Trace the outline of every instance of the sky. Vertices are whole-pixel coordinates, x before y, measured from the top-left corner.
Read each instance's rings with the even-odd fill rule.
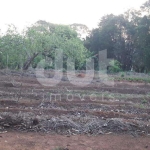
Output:
[[[137,9],[147,0],[1,0],[0,3],[0,29],[2,29],[2,31],[5,31],[8,24],[14,24],[20,30],[34,23],[39,20],[44,20],[52,23],[63,24],[81,23],[86,25],[91,29],[96,27],[102,16],[112,13],[116,15],[120,14],[124,12],[130,8],[134,8]]]

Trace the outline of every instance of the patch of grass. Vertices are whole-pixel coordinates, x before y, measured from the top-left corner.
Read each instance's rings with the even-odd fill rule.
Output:
[[[115,77],[114,79],[119,81],[123,80],[127,81],[140,82],[150,83],[150,78],[142,78],[130,77],[126,77],[120,76],[122,77]]]
[[[145,99],[143,99],[142,102],[142,104],[147,104],[149,102]]]
[[[146,107],[142,104],[140,104],[140,108],[143,109]]]
[[[120,76],[123,78],[124,76],[125,78],[125,75],[123,71]]]
[[[149,107],[147,105],[138,103],[133,106],[136,108],[143,109],[147,109]]]

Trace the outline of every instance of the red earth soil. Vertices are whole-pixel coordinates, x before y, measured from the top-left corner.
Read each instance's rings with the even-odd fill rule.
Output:
[[[57,135],[50,135],[42,133],[27,133],[11,132],[7,132],[9,133],[0,134],[0,150],[56,150],[56,148],[60,148],[61,147],[65,149],[63,150],[145,150],[145,149],[149,150],[150,148],[150,137],[144,137],[140,136],[135,138],[130,135],[109,135],[93,136],[81,135],[83,136],[77,135],[73,136]]]

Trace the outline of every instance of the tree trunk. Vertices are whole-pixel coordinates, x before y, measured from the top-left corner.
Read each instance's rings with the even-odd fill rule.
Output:
[[[27,70],[34,59],[39,53],[38,51],[38,53],[34,53],[33,56],[32,56],[29,58],[27,60],[24,64],[23,66],[23,70]]]

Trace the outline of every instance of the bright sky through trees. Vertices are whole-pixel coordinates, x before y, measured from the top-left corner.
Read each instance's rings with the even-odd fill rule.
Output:
[[[120,0],[1,0],[0,11],[0,28],[5,29],[5,25],[8,24],[14,24],[21,29],[24,27],[34,23],[38,20],[45,20],[49,22],[61,24],[65,24],[80,23],[87,25],[90,29],[96,27],[101,17],[104,15],[112,13],[116,15],[122,13],[128,9],[131,8],[136,8],[136,9],[143,4],[146,0],[124,0],[126,1]]]

